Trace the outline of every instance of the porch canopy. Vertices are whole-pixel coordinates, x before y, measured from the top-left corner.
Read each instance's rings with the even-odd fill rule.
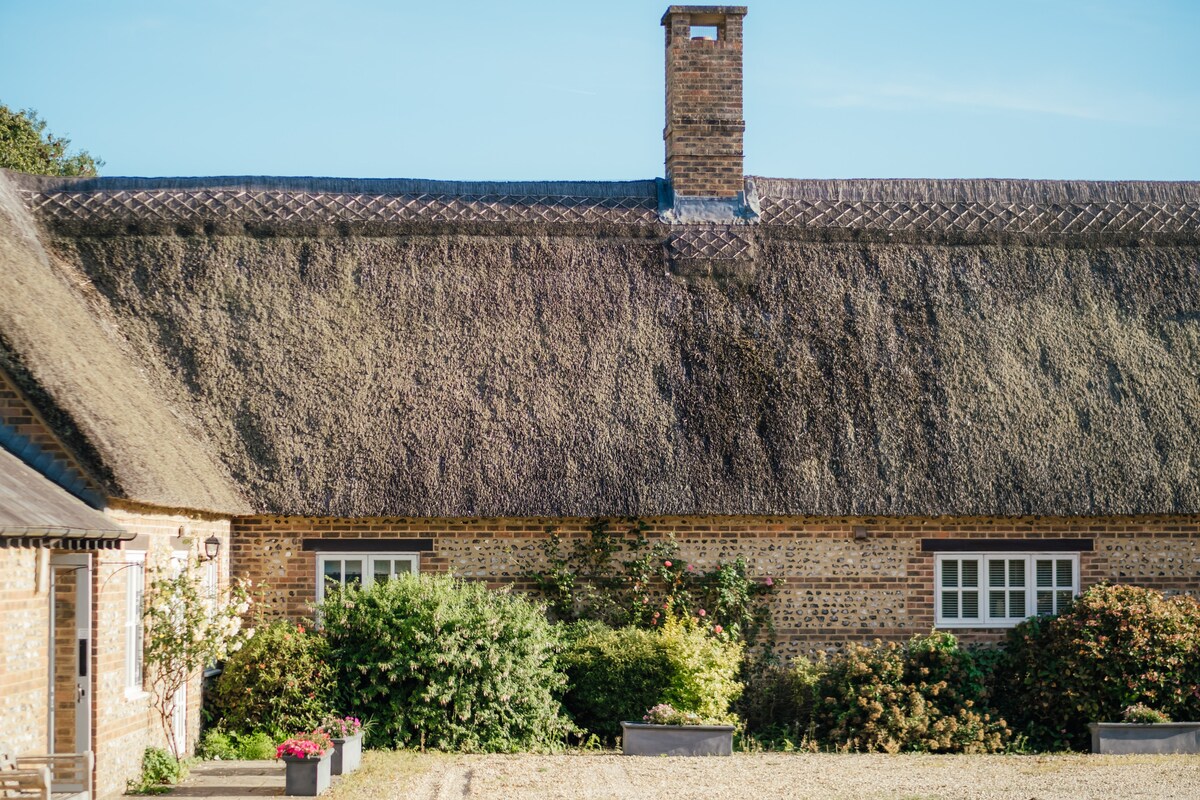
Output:
[[[135,538],[135,534],[122,528],[97,511],[46,478],[6,450],[0,449],[0,546],[36,546],[80,550],[114,549]]]

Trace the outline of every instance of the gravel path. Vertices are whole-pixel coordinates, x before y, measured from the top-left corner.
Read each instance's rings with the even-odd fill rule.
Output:
[[[641,758],[607,754],[456,756],[401,753],[369,753],[364,770],[336,786],[332,798],[383,800],[648,800],[716,800],[736,798],[806,800],[1118,800],[1129,798],[1200,800],[1200,756],[937,756],[919,755],[739,754],[729,758]]]

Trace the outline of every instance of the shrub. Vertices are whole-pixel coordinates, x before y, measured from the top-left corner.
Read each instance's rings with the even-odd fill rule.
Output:
[[[265,732],[278,739],[291,732],[312,729],[334,708],[335,669],[330,658],[328,644],[323,636],[288,622],[277,622],[258,630],[242,649],[231,655],[216,683],[211,697],[214,713],[225,729],[238,733]]]
[[[236,760],[238,756],[237,749],[230,734],[217,730],[208,730],[196,747],[196,755],[200,758],[208,760]]]
[[[730,719],[730,705],[742,689],[736,678],[743,647],[695,623],[670,620],[659,630],[645,630],[633,627],[612,629],[602,626],[585,626],[569,644],[562,660],[569,684],[562,702],[579,726],[599,736],[612,737],[620,733],[620,722],[641,719],[648,708],[665,702],[682,712],[691,712],[712,720]]]
[[[1007,717],[1038,749],[1088,748],[1087,723],[1119,719],[1125,707],[1142,702],[1175,719],[1195,719],[1200,715],[1200,603],[1186,596],[1166,597],[1158,591],[1127,585],[1098,585],[1090,588],[1059,616],[1033,618],[1016,627],[1009,636],[999,679]]]
[[[686,712],[678,710],[668,704],[659,704],[650,708],[643,716],[642,721],[649,724],[666,725],[696,725],[711,724],[715,721],[707,720],[693,712]]]
[[[596,621],[615,627],[655,627],[667,616],[689,616],[704,608],[708,621],[721,626],[732,636],[752,643],[769,639],[773,633],[769,599],[776,589],[769,575],[758,581],[749,575],[748,563],[741,557],[706,571],[680,557],[679,546],[671,537],[652,540],[646,536],[647,523],[634,519],[626,526],[602,518],[589,525],[589,536],[573,538],[568,545],[557,531],[549,527],[537,557],[517,556],[524,577],[530,580],[547,603],[552,617],[563,622]]]
[[[831,660],[817,682],[817,696],[814,717],[818,734],[828,744],[850,750],[895,752],[904,751],[981,753],[997,751],[1004,746],[1008,733],[1005,721],[997,719],[985,708],[983,678],[970,653],[961,649],[951,634],[936,633],[915,637],[905,644],[875,642],[874,646],[851,645]]]
[[[1144,704],[1138,703],[1125,708],[1122,714],[1124,722],[1136,724],[1159,724],[1170,723],[1171,719],[1166,715]]]
[[[367,736],[369,744],[396,747],[428,746],[471,751],[509,751],[558,745],[571,729],[556,698],[566,681],[556,668],[556,655],[561,643],[556,629],[547,621],[543,609],[522,598],[444,576],[407,576],[360,590],[333,593],[320,608],[333,659],[339,666],[340,710],[362,718],[374,718]]]
[[[161,794],[169,791],[169,786],[178,782],[187,775],[187,766],[165,749],[157,747],[147,747],[143,752],[141,772],[137,779],[132,779],[127,782],[127,794]]]
[[[807,737],[811,740],[813,734],[812,721],[816,685],[823,671],[823,666],[799,656],[790,666],[760,658],[748,661],[743,665],[742,678],[745,688],[735,707],[735,711],[744,722],[746,736],[752,737],[762,746],[787,749],[796,747]]]

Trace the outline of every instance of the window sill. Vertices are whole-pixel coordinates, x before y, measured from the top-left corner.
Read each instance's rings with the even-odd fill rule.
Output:
[[[142,688],[126,687],[124,690],[124,696],[127,701],[140,701],[149,698],[150,693]]]

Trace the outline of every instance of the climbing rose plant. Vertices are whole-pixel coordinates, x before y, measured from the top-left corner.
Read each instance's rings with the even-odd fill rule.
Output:
[[[171,562],[155,565],[146,592],[144,614],[145,631],[144,659],[152,692],[152,704],[157,713],[171,753],[179,759],[186,743],[177,740],[173,723],[179,695],[203,669],[241,648],[254,631],[242,627],[242,619],[250,604],[246,586],[236,583],[224,590],[213,591],[205,585],[191,559],[185,563]]]

